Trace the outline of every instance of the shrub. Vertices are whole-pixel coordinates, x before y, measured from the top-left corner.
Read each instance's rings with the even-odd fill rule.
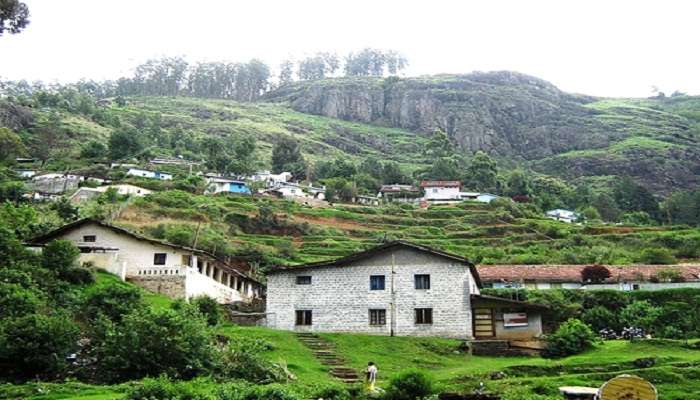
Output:
[[[100,287],[90,290],[87,294],[84,306],[84,312],[88,318],[93,319],[100,315],[104,315],[112,321],[116,322],[120,322],[123,316],[133,311],[143,305],[140,290],[133,286],[111,285],[112,286]]]
[[[677,262],[676,258],[666,249],[662,248],[647,248],[642,251],[639,260],[641,262],[651,264],[673,264]]]
[[[581,277],[584,282],[601,283],[611,276],[609,269],[602,265],[590,265],[583,268],[581,272]]]
[[[642,301],[634,301],[620,311],[620,321],[626,326],[631,327],[642,328],[647,332],[651,332],[662,312],[662,308],[653,306],[650,302],[644,300]]]
[[[314,392],[313,399],[333,400],[351,400],[351,396],[349,392],[345,387],[338,384],[322,387],[318,389]]]
[[[42,252],[42,266],[47,269],[54,271],[61,279],[66,274],[68,270],[74,268],[80,253],[79,249],[71,242],[66,240],[53,240],[45,246]]]
[[[419,371],[413,370],[407,370],[393,377],[390,381],[385,396],[385,400],[412,400],[421,399],[433,393],[433,385],[431,381],[426,375]]]
[[[208,296],[204,295],[205,296],[198,296],[191,300],[192,305],[199,313],[203,315],[206,321],[209,326],[216,326],[220,321],[222,316],[221,307],[216,300]]]
[[[285,382],[287,378],[287,373],[282,367],[269,361],[261,356],[255,347],[250,347],[246,345],[246,341],[233,343],[224,350],[217,368],[217,375],[230,379],[241,379],[252,382],[259,383]]]
[[[5,319],[0,324],[0,369],[10,374],[25,377],[32,377],[38,374],[56,373],[66,366],[65,358],[75,346],[78,336],[78,328],[71,319],[62,315],[50,316],[39,314],[30,314],[14,319]]]
[[[159,376],[161,377],[145,379],[139,384],[129,389],[126,396],[126,400],[211,400],[211,396],[196,391],[195,386],[192,382],[174,382],[165,375]]]
[[[41,303],[40,294],[34,291],[27,289],[17,284],[11,283],[5,283],[0,281],[0,320],[13,317],[20,317],[24,315],[31,314],[36,312]]]
[[[606,308],[601,306],[596,306],[585,311],[582,315],[583,322],[590,326],[596,333],[604,329],[611,329],[618,333],[622,327],[621,327],[618,317],[615,314]]]
[[[299,397],[292,392],[287,388],[285,386],[272,384],[273,385],[259,386],[251,387],[243,396],[240,400],[299,400]]]
[[[98,369],[103,374],[102,379],[109,381],[120,381],[158,375],[164,373],[175,378],[188,379],[210,371],[214,365],[216,354],[213,335],[202,316],[192,308],[186,307],[178,310],[171,309],[155,310],[148,308],[141,308],[123,317],[122,323],[114,324],[107,324],[96,352]]]
[[[596,336],[589,326],[577,319],[569,319],[559,327],[556,332],[547,337],[546,342],[546,346],[543,356],[551,358],[564,357],[582,352],[591,347],[596,342]]]

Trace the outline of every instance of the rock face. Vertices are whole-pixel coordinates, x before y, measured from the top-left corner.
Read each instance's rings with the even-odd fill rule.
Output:
[[[513,72],[491,72],[460,75],[441,75],[402,79],[396,78],[341,78],[292,84],[269,93],[265,100],[287,103],[296,111],[352,121],[406,129],[426,136],[437,128],[446,132],[456,146],[466,154],[479,150],[518,162],[524,162],[543,172],[570,178],[591,176],[629,174],[659,193],[697,186],[700,172],[700,147],[698,135],[693,132],[693,121],[700,126],[700,122],[666,111],[663,104],[638,106],[631,100],[619,107],[600,106],[600,99],[588,96],[570,94],[541,79]],[[615,150],[615,145],[633,137],[649,138],[677,146],[672,151],[648,149],[641,152]],[[568,152],[576,152],[570,157],[559,157]],[[585,154],[579,150],[590,151],[595,154]]]
[[[600,128],[591,117],[596,112],[583,106],[593,98],[564,93],[548,82],[526,75],[510,72],[464,74],[405,79],[386,78],[338,79],[299,84],[279,90],[268,95],[269,100],[285,100],[297,111],[347,120],[392,126],[427,134],[438,128],[446,132],[459,147],[466,151],[484,150],[497,155],[520,156],[526,159],[537,159],[567,151],[587,148],[606,147],[612,138],[599,133]],[[596,133],[586,136],[585,144],[581,139],[581,126],[588,126]]]

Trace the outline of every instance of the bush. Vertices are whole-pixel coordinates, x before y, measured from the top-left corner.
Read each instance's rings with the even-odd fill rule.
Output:
[[[143,380],[140,384],[129,389],[126,396],[126,400],[209,400],[213,397],[198,392],[192,382],[174,382],[164,375],[157,378],[151,378]]]
[[[577,319],[570,319],[562,324],[556,332],[548,336],[546,340],[546,346],[543,356],[551,358],[558,358],[580,353],[589,348],[596,342],[596,336],[589,326]]]
[[[99,345],[96,352],[98,369],[103,375],[103,380],[114,382],[163,374],[182,379],[189,379],[212,370],[216,360],[216,353],[213,334],[202,316],[192,308],[186,307],[179,310],[168,309],[160,310],[142,308],[124,316],[122,322],[117,324],[107,323],[97,341]]]
[[[642,328],[647,332],[651,332],[654,328],[658,319],[661,316],[662,308],[653,306],[650,302],[644,300],[642,301],[634,301],[620,311],[620,319],[623,324],[628,327]]]
[[[89,291],[86,297],[84,307],[84,312],[87,317],[94,320],[98,315],[103,315],[112,321],[116,322],[120,322],[123,316],[130,313],[143,305],[140,290],[132,286],[113,285],[104,287],[98,287]]]
[[[241,400],[299,400],[299,397],[284,386],[280,385],[276,385],[259,386],[251,387],[241,398]]]
[[[62,279],[69,269],[75,268],[77,260],[80,254],[79,249],[71,242],[67,240],[53,240],[45,246],[42,252],[42,266],[47,269],[53,271]]]
[[[675,257],[665,248],[647,248],[642,251],[639,260],[641,262],[651,264],[675,264],[677,261]]]
[[[583,322],[590,326],[596,333],[604,329],[610,329],[616,332],[620,331],[622,327],[617,316],[612,312],[606,308],[601,306],[596,306],[585,311],[582,315]]]
[[[327,386],[318,389],[314,392],[313,399],[334,400],[351,400],[351,396],[349,392],[345,387],[338,384]]]
[[[221,357],[217,371],[217,375],[229,379],[241,379],[252,382],[264,384],[269,383],[286,381],[287,375],[286,371],[280,366],[271,362],[259,355],[259,349],[247,346],[245,341],[233,343],[225,349]]]
[[[78,337],[78,328],[70,318],[61,315],[51,316],[39,314],[30,314],[14,319],[5,319],[0,324],[0,370],[12,375],[29,378],[39,374],[49,374],[58,372],[66,366],[66,357],[76,345]]]
[[[414,400],[421,399],[433,393],[433,385],[431,381],[426,375],[419,371],[415,370],[407,370],[399,374],[391,379],[385,395],[385,400]]]
[[[195,309],[201,314],[203,315],[209,326],[216,326],[221,319],[222,315],[221,307],[216,301],[216,300],[208,296],[200,296],[193,298],[190,302]]]
[[[0,320],[13,317],[20,317],[24,315],[35,313],[42,302],[39,293],[25,288],[17,284],[11,283],[5,283],[0,281]]]

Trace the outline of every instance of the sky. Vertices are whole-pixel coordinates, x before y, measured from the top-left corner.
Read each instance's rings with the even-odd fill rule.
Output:
[[[652,85],[670,94],[675,90],[700,95],[700,55],[696,25],[700,9],[699,1],[560,0],[556,1],[522,0],[431,0],[427,1],[361,0],[70,0],[23,0],[30,9],[31,23],[23,33],[0,36],[0,79],[20,79],[67,83],[81,79],[112,79],[131,74],[135,66],[150,58],[165,56],[184,56],[190,62],[224,60],[242,62],[257,57],[276,67],[282,59],[307,55],[319,51],[334,51],[341,54],[367,47],[399,50],[409,59],[410,65],[404,73],[408,76],[442,73],[467,73],[473,71],[513,70],[550,81],[565,91],[608,97],[644,97],[652,95]]]

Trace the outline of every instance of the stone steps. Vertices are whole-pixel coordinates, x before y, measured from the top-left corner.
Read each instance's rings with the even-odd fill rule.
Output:
[[[336,354],[334,345],[326,341],[313,333],[301,332],[296,334],[298,340],[307,347],[312,350],[314,357],[323,365],[329,367],[329,374],[333,377],[347,384],[354,384],[362,381],[356,370],[352,368],[345,366],[345,362],[341,357]]]

